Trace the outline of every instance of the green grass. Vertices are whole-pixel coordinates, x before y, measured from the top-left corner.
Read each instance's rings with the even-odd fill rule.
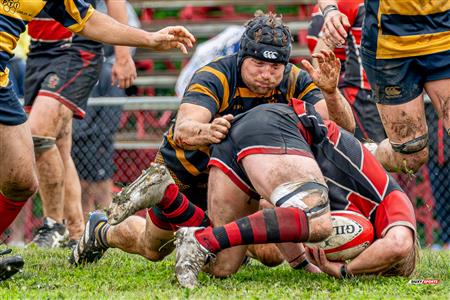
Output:
[[[312,275],[304,272],[292,270],[285,265],[274,268],[267,268],[255,261],[243,268],[233,277],[220,280],[200,274],[200,287],[191,291],[180,288],[176,281],[174,273],[174,255],[159,263],[152,263],[136,255],[129,255],[116,250],[109,251],[98,263],[81,268],[76,268],[69,265],[68,261],[69,251],[60,249],[47,251],[36,249],[16,249],[14,253],[22,255],[26,261],[25,270],[9,280],[0,283],[0,299],[68,299],[180,299],[184,298],[207,299],[241,298],[252,299],[327,299],[331,298],[342,299],[388,298],[415,299],[433,298],[438,299],[450,299],[450,253],[423,251],[421,262],[414,279],[438,279],[442,282],[437,285],[409,285],[408,279],[396,277],[392,278],[370,277],[355,278],[346,280],[336,280],[323,274]]]

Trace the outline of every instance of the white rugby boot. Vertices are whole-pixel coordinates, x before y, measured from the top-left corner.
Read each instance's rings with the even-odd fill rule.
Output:
[[[183,227],[178,230],[175,237],[176,253],[176,260],[175,271],[178,281],[182,287],[193,289],[197,283],[198,274],[210,258],[215,258],[215,255],[202,246],[197,240],[193,234],[198,230],[203,229],[203,227]]]
[[[152,163],[149,168],[144,171],[141,175],[128,186],[124,188],[117,194],[113,198],[112,204],[110,206],[107,210],[108,220],[111,225],[115,225],[121,222],[128,217],[143,209],[153,207],[160,202],[164,195],[166,188],[171,184],[175,183],[166,167],[160,164]]]

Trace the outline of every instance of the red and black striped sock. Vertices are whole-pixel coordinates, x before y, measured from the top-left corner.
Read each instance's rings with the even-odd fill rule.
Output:
[[[169,223],[166,229],[176,230],[177,227],[184,226],[188,227],[197,226],[206,227],[212,225],[208,217],[203,210],[190,202],[185,195],[182,194],[176,184],[172,184],[167,187],[163,198],[158,205],[158,207],[162,213],[154,212],[150,213],[150,217],[154,220],[154,218],[158,219],[158,215],[163,216],[155,223],[159,228],[158,224]]]
[[[221,250],[241,245],[273,243],[296,242],[301,242],[306,241],[309,235],[309,228],[307,216],[303,210],[296,208],[282,208],[278,207],[273,209],[265,209],[257,212],[251,215],[219,227],[209,227],[198,231],[194,234],[200,244],[210,251],[216,253]]]

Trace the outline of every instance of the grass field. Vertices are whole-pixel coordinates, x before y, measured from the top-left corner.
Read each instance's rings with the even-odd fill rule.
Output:
[[[225,299],[236,298],[259,299],[307,299],[312,298],[327,299],[331,298],[346,299],[388,298],[409,299],[450,299],[450,253],[423,251],[421,261],[414,279],[440,279],[440,285],[408,285],[408,279],[400,278],[364,277],[345,280],[335,280],[323,274],[312,275],[304,272],[292,270],[286,265],[273,268],[268,268],[255,261],[241,269],[237,275],[227,279],[216,279],[200,274],[200,287],[191,291],[180,288],[176,281],[174,273],[174,255],[159,263],[151,263],[136,255],[128,255],[117,250],[109,251],[98,263],[82,268],[72,267],[68,262],[69,251],[60,249],[47,251],[36,249],[17,249],[13,252],[24,256],[26,264],[23,272],[18,274],[10,280],[0,283],[0,299],[15,299],[19,298],[38,299],[107,299],[180,299],[184,298],[207,299]]]

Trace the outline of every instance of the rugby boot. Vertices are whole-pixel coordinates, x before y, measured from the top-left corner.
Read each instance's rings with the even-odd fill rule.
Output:
[[[108,246],[101,242],[98,233],[102,226],[109,226],[107,223],[107,217],[105,213],[99,211],[95,211],[90,213],[88,221],[86,224],[83,234],[80,239],[72,249],[72,253],[69,259],[70,263],[74,265],[80,265],[95,262],[100,259],[108,248]]]
[[[23,258],[20,256],[8,256],[10,257],[0,258],[0,282],[5,280],[11,277],[18,272],[22,270],[24,263]],[[0,252],[0,256],[2,256],[11,253],[11,249],[7,249]]]
[[[44,218],[43,226],[38,229],[37,233],[30,244],[30,245],[34,245],[40,248],[57,248],[62,246],[68,237],[68,231],[64,225],[59,223],[48,217]]]
[[[197,240],[194,235],[196,231],[204,228],[200,227],[183,227],[176,232],[175,240],[176,252],[176,260],[175,271],[179,284],[184,287],[192,289],[196,286],[198,275],[201,270],[208,261],[215,258],[215,255],[202,246]]]
[[[112,205],[107,209],[109,224],[115,225],[121,222],[128,217],[143,209],[153,207],[159,203],[163,197],[166,189],[169,185],[175,183],[166,167],[160,164],[152,163],[150,167],[144,171],[136,180],[113,197]]]

